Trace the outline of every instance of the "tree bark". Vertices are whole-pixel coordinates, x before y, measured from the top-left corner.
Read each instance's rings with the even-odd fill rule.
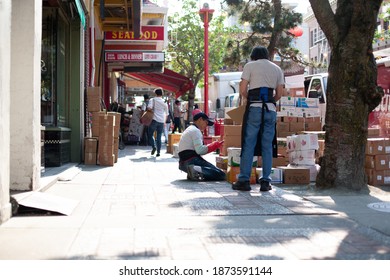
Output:
[[[338,0],[336,14],[332,11],[328,0],[310,0],[313,11],[321,28],[325,34],[331,47],[331,52],[327,93],[325,136],[325,148],[324,155],[321,161],[321,168],[316,181],[316,187],[321,188],[343,188],[359,190],[367,186],[364,166],[365,162],[365,149],[367,140],[368,116],[372,109],[380,103],[383,93],[377,86],[377,79],[376,66],[372,52],[372,44],[379,8],[382,2],[381,0],[373,0],[369,1],[361,0]]]
[[[281,11],[282,7],[281,0],[273,0],[273,5],[275,13],[274,20],[274,32],[272,32],[272,33],[268,47],[269,57],[271,61],[273,61],[275,53],[276,53],[276,47],[278,43],[282,31],[281,26],[282,26],[281,19]]]

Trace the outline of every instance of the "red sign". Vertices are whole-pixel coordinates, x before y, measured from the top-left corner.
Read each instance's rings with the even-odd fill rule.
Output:
[[[164,53],[162,52],[136,52],[116,51],[106,51],[105,54],[105,61],[108,62],[164,62]]]
[[[134,33],[135,32],[129,31],[106,31],[105,34],[105,40],[126,41],[140,40],[155,41],[163,41],[164,39],[164,26],[142,26],[141,29],[141,33],[139,38],[135,38]]]

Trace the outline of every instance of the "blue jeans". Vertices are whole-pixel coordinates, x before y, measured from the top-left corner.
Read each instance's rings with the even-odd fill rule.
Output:
[[[192,165],[201,166],[202,171],[204,180],[207,181],[222,181],[226,179],[226,175],[223,171],[201,157],[199,156],[190,159],[183,162],[179,162],[179,169],[187,173],[187,169],[188,165]]]
[[[238,181],[249,181],[251,172],[255,147],[259,131],[260,131],[261,123],[262,107],[250,107],[247,120],[245,134],[245,142],[242,147],[240,163],[240,173],[238,177]],[[262,168],[263,172],[260,180],[271,182],[270,176],[272,168],[272,161],[273,151],[272,144],[275,133],[276,116],[276,112],[272,111],[264,111],[264,129],[261,140],[262,146]]]
[[[157,149],[157,154],[159,154],[161,149],[161,138],[164,128],[164,123],[160,123],[154,120],[153,120],[148,129],[148,133],[149,145]],[[157,131],[156,140],[154,138],[154,132]]]

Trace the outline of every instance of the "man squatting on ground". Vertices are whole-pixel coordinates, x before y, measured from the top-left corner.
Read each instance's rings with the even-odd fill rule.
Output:
[[[272,158],[277,156],[276,121],[276,102],[281,98],[284,87],[284,76],[280,67],[270,61],[268,51],[265,47],[260,46],[253,48],[251,55],[251,61],[246,64],[243,69],[239,90],[242,97],[247,100],[242,127],[242,145],[240,165],[240,173],[237,181],[232,186],[233,190],[247,191],[251,191],[250,178],[253,156],[262,156],[262,175],[260,179],[260,191],[268,191],[272,189],[270,176],[272,168]]]
[[[221,181],[226,179],[226,175],[223,171],[201,157],[201,156],[216,150],[222,145],[223,141],[215,141],[207,145],[203,145],[203,137],[202,133],[208,126],[212,126],[214,123],[209,119],[207,115],[201,112],[193,116],[193,124],[186,128],[181,137],[178,148],[179,154],[179,169],[187,173],[187,179],[198,181],[204,180],[205,181]]]

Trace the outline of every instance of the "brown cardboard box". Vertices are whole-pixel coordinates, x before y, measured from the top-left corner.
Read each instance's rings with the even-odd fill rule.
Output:
[[[94,153],[85,152],[84,160],[84,164],[87,165],[96,165],[97,161],[97,154],[96,152]]]
[[[310,182],[310,169],[305,167],[299,168],[293,167],[295,168],[280,166],[282,167],[277,167],[283,170],[283,183],[286,184],[309,184]]]
[[[119,155],[119,138],[114,138],[114,149],[115,163],[118,161]]]
[[[237,124],[242,124],[243,118],[245,111],[245,106],[243,105],[241,106],[240,106],[227,112],[227,115]]]
[[[368,128],[368,137],[379,137],[380,135],[380,128]]]
[[[180,142],[181,136],[183,134],[179,133],[174,133],[176,134],[168,134],[167,152],[168,153],[173,153],[173,146],[174,144],[178,144]]]
[[[224,121],[224,125],[234,125],[235,123],[232,119],[228,118],[225,118]]]
[[[231,183],[235,183],[238,179],[238,176],[240,172],[240,167],[236,167],[228,166],[227,173],[227,181]],[[256,184],[257,178],[256,171],[256,167],[253,167],[251,171],[250,182],[250,184]]]
[[[107,146],[105,145],[113,146],[114,144],[114,137],[112,133],[110,136],[109,131],[106,131],[103,135],[102,130],[100,130],[99,142],[99,146]],[[112,132],[113,134],[113,131]]]
[[[368,184],[376,186],[379,186],[384,184],[384,172],[383,170],[377,171],[373,169],[366,169],[366,173],[368,180]]]
[[[97,153],[98,142],[98,138],[96,137],[85,137],[84,140],[84,147],[85,153]]]
[[[278,134],[280,132],[289,132],[290,130],[290,123],[288,122],[277,122],[277,130]]]
[[[294,133],[293,132],[287,131],[281,131],[277,130],[277,137],[281,137],[284,138],[288,136],[290,136]]]
[[[100,117],[101,115],[105,115],[105,112],[101,111],[99,112],[92,112],[92,120],[91,118],[92,124],[92,136],[94,137],[98,137],[99,135],[99,123]]]
[[[171,134],[173,133],[169,134],[168,135],[168,145],[172,146],[174,144],[178,143],[180,140],[182,134],[180,133]]]
[[[304,97],[305,95],[305,88],[303,87],[299,88],[289,88],[288,91],[290,96],[295,97]]]
[[[225,125],[224,128],[224,136],[241,136],[242,125]]]
[[[389,170],[390,168],[390,155],[386,154],[387,155],[366,155],[365,160],[365,167],[371,169],[373,169],[377,171],[382,170]]]
[[[100,87],[88,87],[87,92],[87,111],[92,112],[98,112],[101,110],[100,101],[101,100],[100,93]]]
[[[368,140],[367,138],[366,150],[366,154],[369,155],[389,154],[390,152],[390,139],[386,138],[369,138]]]
[[[294,132],[296,133],[302,131],[306,130],[305,129],[305,123],[303,122],[291,122],[290,125],[290,132]]]
[[[242,148],[241,147],[241,135],[232,135],[230,136],[225,136],[223,146],[222,144],[220,155],[227,156],[227,148],[232,147]]]
[[[113,114],[101,114],[99,117],[99,126],[111,127],[115,126],[116,116]]]
[[[289,162],[287,157],[276,157],[278,158],[273,158],[272,165],[272,167],[287,166]],[[258,159],[258,167],[262,167],[262,157],[259,156]]]
[[[321,122],[306,122],[305,125],[305,131],[317,131],[321,130]]]
[[[313,123],[311,122],[317,123],[321,123],[321,118],[319,117],[306,117],[304,121],[306,123]]]
[[[294,122],[292,123],[297,122],[297,117],[288,116],[284,116],[283,118],[283,122]]]
[[[115,162],[115,156],[114,154],[108,155],[103,155],[99,154],[99,165],[104,166],[113,166]]]
[[[216,159],[216,166],[221,169],[226,170],[227,170],[228,164],[228,157],[226,156],[217,156]]]

